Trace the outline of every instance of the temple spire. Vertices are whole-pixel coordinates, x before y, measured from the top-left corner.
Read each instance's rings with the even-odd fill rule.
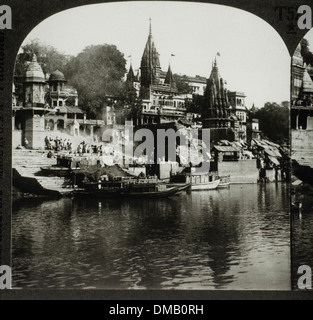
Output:
[[[149,35],[152,35],[152,29],[151,18],[149,18]]]

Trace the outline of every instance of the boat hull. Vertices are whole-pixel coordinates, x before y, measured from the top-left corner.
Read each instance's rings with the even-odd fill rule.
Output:
[[[175,187],[171,187],[166,189],[165,190],[152,192],[131,192],[133,191],[126,192],[122,192],[121,195],[122,196],[133,198],[138,198],[138,197],[142,198],[151,197],[149,198],[158,197],[165,197],[176,194],[176,193],[180,191],[179,188]]]
[[[40,167],[41,171],[41,172],[43,175],[60,176],[64,176],[68,175],[71,171],[75,171],[75,169],[71,169],[64,167],[50,166],[46,166],[48,167]]]
[[[218,186],[220,182],[220,180],[214,180],[216,181],[206,183],[192,184],[191,185],[191,190],[194,191],[212,190],[217,189]]]

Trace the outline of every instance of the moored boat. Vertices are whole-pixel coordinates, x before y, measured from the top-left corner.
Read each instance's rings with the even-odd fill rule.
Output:
[[[98,182],[86,182],[84,183],[84,187],[73,191],[73,194],[77,196],[90,197],[110,198],[113,197],[120,196],[123,190],[127,188],[129,182],[125,181],[100,181]]]
[[[190,187],[191,191],[209,190],[213,190],[217,188],[220,183],[220,179],[218,177],[216,172],[186,172],[181,174],[173,176],[172,177],[171,182],[172,184],[179,183],[185,183],[190,184]]]
[[[62,176],[62,177],[67,175],[72,171],[78,170],[75,168],[71,168],[54,165],[50,166],[48,166],[40,167],[41,171],[41,174],[46,175],[58,176]]]
[[[79,189],[73,191],[73,194],[79,196],[101,197],[106,198],[115,197],[119,196],[120,197],[164,197],[172,195],[182,190],[182,185],[181,188],[173,186],[168,186],[162,182],[154,178],[148,178],[140,179],[142,178],[124,177],[109,178],[111,179],[106,178],[105,180],[99,179],[97,183],[97,181],[84,181]]]
[[[190,189],[191,185],[190,183],[167,183],[167,187],[175,187],[179,189],[179,191],[182,191]]]
[[[217,189],[218,185],[219,185],[220,181],[218,178],[217,180],[205,182],[193,183],[191,185],[191,190],[194,191],[210,190],[214,190]]]
[[[131,197],[143,197],[141,198],[150,197],[166,197],[172,195],[173,195],[180,191],[178,187],[169,187],[165,184],[161,183],[130,183],[127,188],[124,189],[121,193],[122,196]]]
[[[220,182],[218,186],[218,189],[227,188],[230,186],[230,177],[229,175],[227,176],[219,176]]]

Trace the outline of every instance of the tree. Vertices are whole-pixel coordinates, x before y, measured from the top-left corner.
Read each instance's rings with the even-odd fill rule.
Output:
[[[36,54],[38,63],[41,65],[42,69],[45,74],[49,74],[57,70],[64,72],[67,64],[70,60],[71,56],[60,53],[58,50],[51,46],[44,44],[37,39],[35,39],[22,46],[22,52],[18,54],[15,65],[14,74],[14,78],[15,85],[16,95],[21,97],[17,99],[22,99],[23,93],[23,82],[26,71],[29,64],[32,60],[33,54]]]
[[[110,96],[116,97],[122,89],[123,84],[122,79],[126,71],[124,55],[119,51],[115,45],[103,44],[105,45],[94,45],[86,47],[78,56],[71,59],[66,68],[65,75],[71,85],[77,89],[81,108],[86,111],[88,116],[95,116],[101,113],[102,106],[107,104]]]
[[[188,80],[186,75],[180,76],[182,75],[174,74],[173,77],[175,81],[177,88],[179,94],[190,94],[192,93],[192,89],[188,83],[187,79]]]
[[[22,53],[18,54],[15,67],[15,77],[23,77],[26,71],[28,64],[32,59],[33,54],[36,54],[37,60],[41,66],[45,74],[49,74],[56,70],[64,72],[67,64],[71,58],[71,56],[62,53],[52,46],[44,44],[37,39],[35,39],[22,46]]]
[[[133,119],[136,123],[136,120],[140,118],[142,114],[142,101],[137,95],[136,89],[134,87],[132,81],[126,81],[122,86],[120,91],[118,95],[118,98],[115,104],[115,109],[117,117],[118,122],[123,123],[128,119]]]
[[[264,107],[260,109],[255,109],[254,112],[250,110],[250,117],[259,119],[259,123],[260,129],[263,133],[264,137],[276,143],[281,144],[289,141],[289,114],[290,110],[288,101],[283,101],[280,105],[276,103],[271,103],[269,102],[265,103]]]
[[[187,98],[185,103],[187,112],[194,113],[203,114],[203,110],[205,110],[205,101],[203,96],[199,95],[193,95],[193,97],[191,100]]]

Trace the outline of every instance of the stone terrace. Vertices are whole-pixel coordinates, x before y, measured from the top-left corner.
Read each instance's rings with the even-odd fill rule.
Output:
[[[70,194],[73,189],[68,187],[64,187],[64,177],[42,176],[38,175],[40,171],[40,167],[53,165],[56,164],[56,158],[47,158],[47,151],[42,151],[22,149],[18,150],[14,149],[12,155],[12,168],[16,170],[21,177],[35,179],[44,190],[48,191],[53,191],[57,194],[63,195]],[[29,193],[32,193],[32,190],[29,190]]]

